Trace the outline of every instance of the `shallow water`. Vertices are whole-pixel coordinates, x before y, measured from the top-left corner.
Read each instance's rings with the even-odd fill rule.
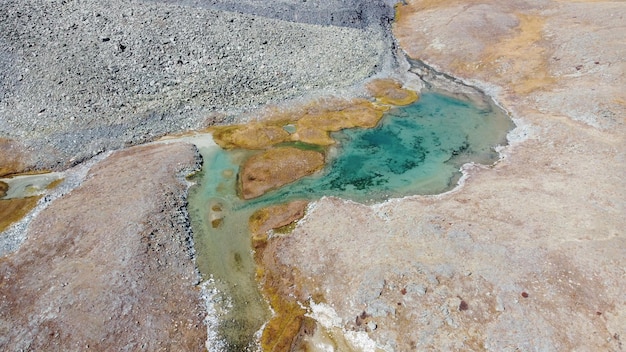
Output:
[[[353,129],[341,131],[332,135],[339,143],[327,158],[331,159],[323,172],[301,180],[249,202],[244,206],[268,205],[295,199],[317,199],[326,194],[365,203],[371,203],[408,195],[441,193],[454,187],[460,175],[459,167],[468,162],[491,164],[499,158],[494,146],[506,144],[506,133],[514,126],[505,113],[492,103],[486,102],[481,109],[470,102],[435,93],[423,94],[418,103],[390,110],[378,126],[372,129]]]
[[[5,196],[0,198],[1,199],[23,198],[40,195],[44,194],[47,187],[54,182],[62,178],[64,174],[57,172],[52,172],[48,173],[27,175],[21,175],[8,178],[0,178],[0,182],[4,182],[9,186]]]
[[[269,317],[269,311],[258,291],[254,277],[255,265],[252,259],[247,219],[256,209],[297,199],[316,199],[330,195],[365,203],[382,201],[390,198],[416,194],[434,194],[443,192],[453,187],[460,176],[459,167],[466,162],[493,163],[498,156],[493,147],[506,143],[505,135],[514,126],[506,114],[489,101],[479,105],[441,94],[425,93],[416,104],[389,110],[378,126],[372,129],[352,129],[338,132],[332,135],[338,143],[327,152],[327,167],[322,171],[253,200],[243,201],[236,196],[236,176],[239,164],[254,152],[248,151],[225,151],[218,148],[200,148],[204,158],[203,172],[197,176],[199,185],[190,194],[190,211],[195,234],[198,266],[205,277],[212,276],[223,295],[216,303],[223,308],[219,332],[233,352],[251,349],[254,344],[254,334]],[[316,148],[300,144],[300,148]]]
[[[244,203],[236,196],[236,174],[239,164],[248,153],[242,151],[226,152],[217,147],[200,149],[204,159],[203,170],[197,177],[198,185],[191,190],[189,201],[189,208],[197,255],[197,265],[204,279],[214,278],[215,288],[221,293],[214,296],[214,304],[220,313],[219,335],[223,337],[229,351],[240,351],[253,350],[254,334],[269,318],[269,310],[259,292],[254,275],[255,265],[252,257],[248,226],[248,220],[255,209],[237,210]]]

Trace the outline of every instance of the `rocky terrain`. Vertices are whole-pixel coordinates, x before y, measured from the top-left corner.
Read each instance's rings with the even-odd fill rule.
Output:
[[[267,103],[280,104],[283,100],[351,92],[359,82],[393,64],[388,24],[393,11],[381,2],[280,1],[268,6],[238,1],[110,1],[105,2],[31,1],[0,1],[0,178],[25,171],[60,170],[63,179],[32,197],[0,200],[0,317],[0,350],[204,350],[207,339],[206,312],[199,287],[185,201],[188,186],[181,178],[199,166],[193,146],[177,144],[131,148],[164,135],[234,121],[246,122],[239,113]]]
[[[310,346],[345,346],[338,349],[399,351],[420,350],[490,350],[494,351],[545,350],[621,351],[626,330],[626,285],[625,188],[621,179],[626,172],[624,118],[626,114],[624,40],[626,5],[622,2],[600,1],[413,1],[399,7],[393,31],[402,49],[417,63],[414,72],[433,82],[452,77],[477,86],[494,96],[513,116],[518,126],[509,136],[511,145],[502,150],[503,159],[493,167],[467,165],[461,188],[439,196],[406,197],[370,207],[327,197],[313,205],[291,235],[272,240],[263,255],[279,260],[272,266],[286,276],[296,274],[283,289],[285,298],[294,295],[311,306],[310,316],[318,321],[318,332],[307,339]],[[441,74],[425,70],[424,62]]]
[[[16,252],[0,259],[0,346],[7,351],[32,350],[60,351],[93,349],[101,350],[203,350],[206,337],[205,316],[199,291],[194,288],[199,279],[193,259],[193,247],[186,211],[185,192],[187,188],[183,176],[198,168],[200,161],[193,145],[173,144],[166,145],[133,147],[113,154],[92,168],[80,186],[54,202],[34,219],[28,228],[28,237]]]
[[[253,1],[112,1],[77,2],[1,1],[0,10],[0,137],[21,143],[26,150],[22,158],[22,168],[41,168],[64,169],[103,151],[146,142],[171,132],[201,128],[214,123],[232,121],[232,113],[309,94],[347,89],[390,64],[391,42],[384,27],[393,15],[383,2],[339,1],[282,1],[266,6]]]
[[[198,168],[201,162],[194,145],[177,142],[136,146],[168,133],[205,128],[213,124],[246,123],[250,116],[271,116],[253,109],[268,103],[307,101],[330,93],[348,99],[367,90],[397,103],[416,98],[394,84],[365,83],[370,76],[393,76],[414,87],[478,87],[510,112],[517,125],[495,166],[466,165],[459,187],[443,195],[407,197],[369,206],[327,197],[308,205],[298,202],[256,213],[251,224],[259,263],[266,274],[262,287],[280,316],[262,337],[264,347],[346,351],[473,350],[621,351],[626,330],[626,190],[621,179],[626,172],[625,22],[626,3],[620,1],[496,0],[407,0],[397,6],[393,32],[399,51],[387,33],[391,1],[283,0],[270,2],[217,0],[69,2],[0,0],[0,177],[25,170],[42,169],[64,170],[64,182],[35,199],[0,201],[0,216],[20,218],[18,201],[35,209],[0,235],[0,350],[219,350],[203,322],[207,313],[201,297],[186,206],[187,183],[184,177]],[[242,124],[217,143],[248,143],[256,135]],[[264,231],[303,216],[291,233],[267,238]],[[316,141],[328,140],[329,127],[314,135]],[[262,149],[276,141],[267,136],[256,145]],[[269,122],[264,133],[282,131]],[[281,328],[297,337],[296,341],[281,335]]]

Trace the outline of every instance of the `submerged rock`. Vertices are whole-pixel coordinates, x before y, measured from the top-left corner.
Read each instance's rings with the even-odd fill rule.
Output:
[[[0,199],[0,232],[5,231],[8,227],[22,218],[37,205],[37,203],[40,198],[38,195],[34,197],[6,199]],[[3,196],[2,186],[3,182],[0,182],[0,197]]]
[[[258,197],[270,191],[292,182],[304,176],[309,175],[323,168],[324,164],[324,154],[316,151],[306,150],[290,147],[275,148],[253,156],[246,160],[241,169],[239,177],[239,188],[240,194],[243,199],[250,199]]]

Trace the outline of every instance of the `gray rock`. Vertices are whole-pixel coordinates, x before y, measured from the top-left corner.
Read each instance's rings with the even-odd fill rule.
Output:
[[[375,317],[384,317],[390,315],[395,315],[396,309],[391,305],[381,299],[376,299],[368,305],[365,310],[366,314]]]
[[[384,4],[353,0],[358,5],[354,11],[341,2],[314,2],[278,1],[268,7],[256,5],[251,1],[125,1],[43,2],[29,1],[3,1],[0,7],[0,137],[21,140],[35,155],[27,162],[30,167],[63,169],[93,155],[94,151],[115,149],[152,140],[167,133],[200,128],[214,122],[207,117],[216,112],[235,113],[265,104],[323,91],[330,92],[348,88],[381,69],[383,61],[389,56],[391,43],[384,24]],[[343,16],[337,17],[339,26],[329,26],[323,14],[333,7]],[[349,18],[361,9],[364,14],[358,25],[348,26]],[[306,21],[294,22],[301,9],[311,12]],[[273,7],[287,9],[268,19]],[[249,14],[244,14],[223,10],[235,10]]]
[[[419,296],[423,296],[427,292],[427,288],[424,285],[415,283],[409,283],[406,288],[407,293],[412,294],[410,293],[414,293]]]
[[[372,331],[376,330],[377,326],[376,322],[370,321],[366,324],[369,330]]]

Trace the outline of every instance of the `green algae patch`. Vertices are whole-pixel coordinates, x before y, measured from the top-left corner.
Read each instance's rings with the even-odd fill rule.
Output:
[[[34,196],[36,197],[19,198],[0,200],[0,233],[6,229],[11,225],[24,217],[36,206],[38,201],[42,197],[38,196]]]
[[[417,92],[403,88],[401,83],[392,79],[376,79],[368,83],[366,88],[373,97],[377,99],[380,103],[389,105],[400,106],[405,106],[413,103],[417,101],[419,97]]]
[[[325,146],[324,146],[317,144],[312,144],[304,142],[298,141],[293,142],[289,141],[290,142],[284,142],[276,145],[276,147],[292,147],[303,150],[307,150],[316,151],[321,153],[325,153],[327,151]]]
[[[242,166],[239,176],[239,193],[243,199],[250,199],[258,197],[269,191],[276,189],[293,182],[305,176],[310,175],[322,169],[324,165],[324,154],[316,151],[306,150],[290,147],[283,147],[279,148],[273,148],[259,154],[254,155],[247,159]]]

